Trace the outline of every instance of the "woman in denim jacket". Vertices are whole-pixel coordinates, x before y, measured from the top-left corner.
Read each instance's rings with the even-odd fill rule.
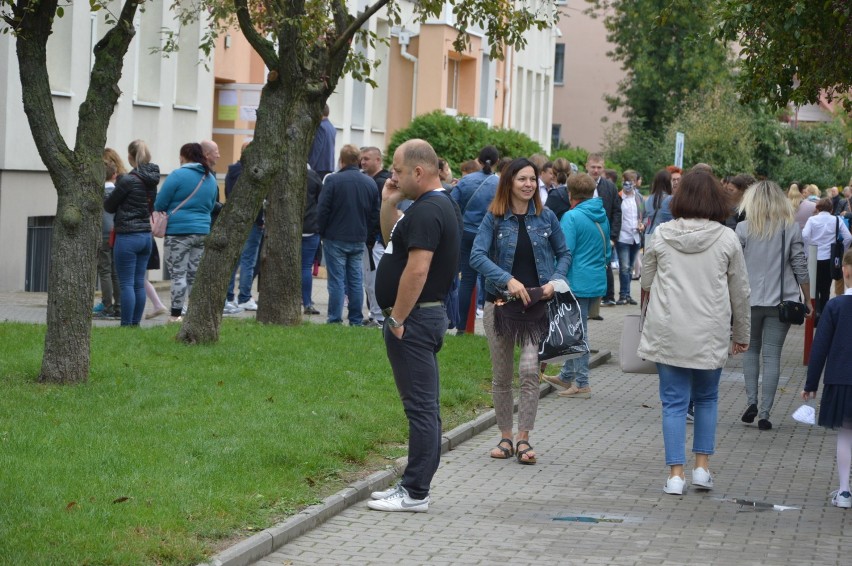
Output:
[[[493,365],[492,394],[501,440],[491,452],[491,458],[507,459],[516,453],[520,464],[536,464],[536,456],[529,443],[529,433],[534,427],[539,395],[538,334],[533,330],[513,336],[501,331],[495,324],[495,302],[518,300],[530,308],[520,313],[533,313],[531,295],[542,300],[550,299],[554,292],[552,280],[564,280],[572,259],[565,243],[565,238],[555,214],[541,204],[538,188],[538,170],[529,160],[522,158],[513,161],[502,171],[496,194],[480,226],[471,251],[470,265],[485,277],[486,303],[484,311],[484,325]],[[513,435],[513,394],[512,387],[514,346],[517,341],[520,347],[519,377],[520,385],[517,435]],[[529,329],[535,328],[535,321],[530,321]]]

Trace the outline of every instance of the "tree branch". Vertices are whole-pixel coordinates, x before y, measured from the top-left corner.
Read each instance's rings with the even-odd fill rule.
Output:
[[[390,0],[379,0],[374,4],[367,7],[366,10],[354,19],[345,30],[340,33],[336,41],[330,50],[332,56],[337,53],[340,49],[348,49],[350,41],[357,31],[366,22],[381,9],[387,5]],[[337,15],[335,12],[335,21],[337,25]],[[337,2],[332,5],[335,6]]]
[[[249,43],[260,56],[269,70],[277,69],[279,61],[271,42],[259,34],[255,28],[250,15],[247,4],[247,0],[234,0],[238,22],[243,33]]]

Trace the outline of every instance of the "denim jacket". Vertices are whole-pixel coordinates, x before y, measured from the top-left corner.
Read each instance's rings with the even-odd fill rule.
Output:
[[[489,293],[496,295],[505,288],[512,277],[511,271],[517,244],[519,227],[517,218],[509,209],[503,217],[497,218],[490,212],[486,213],[475,239],[470,257],[470,266],[486,278],[485,290]],[[566,275],[572,260],[571,252],[566,247],[565,238],[555,214],[546,207],[540,215],[535,215],[534,204],[531,200],[529,211],[526,217],[526,228],[532,244],[540,286],[558,278],[567,282]]]

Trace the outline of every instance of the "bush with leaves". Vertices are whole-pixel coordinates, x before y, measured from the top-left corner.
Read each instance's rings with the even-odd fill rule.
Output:
[[[794,182],[814,184],[823,189],[829,186],[843,185],[849,180],[849,154],[844,138],[844,134],[841,124],[837,121],[813,124],[803,124],[796,127],[783,127],[783,137],[786,151],[777,170],[771,176],[784,186]]]
[[[386,167],[390,165],[393,154],[397,147],[409,139],[419,138],[428,141],[439,155],[449,162],[454,171],[458,172],[458,165],[465,161],[476,158],[480,149],[488,145],[494,145],[502,156],[526,156],[542,152],[541,146],[526,135],[514,130],[498,128],[489,128],[486,123],[466,115],[450,116],[439,110],[416,117],[407,127],[396,131],[391,138],[385,160]]]

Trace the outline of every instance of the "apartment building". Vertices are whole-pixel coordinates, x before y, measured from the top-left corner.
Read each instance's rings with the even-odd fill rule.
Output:
[[[329,98],[330,120],[338,130],[336,141],[338,149],[345,143],[386,148],[393,132],[408,125],[414,117],[437,110],[453,115],[467,114],[496,127],[512,128],[527,133],[549,151],[551,137],[553,78],[552,54],[556,37],[556,30],[533,30],[527,33],[528,46],[520,53],[507,48],[505,60],[499,61],[490,59],[488,37],[481,29],[468,30],[469,46],[464,52],[457,52],[452,45],[457,33],[451,5],[447,4],[441,16],[421,23],[415,21],[412,2],[402,2],[403,26],[391,26],[383,12],[366,23],[369,31],[390,41],[370,46],[355,43],[354,48],[369,58],[382,62],[372,77],[377,84],[376,89],[347,75],[341,79],[334,94]],[[215,57],[214,138],[219,144],[223,161],[236,162],[242,142],[251,136],[253,125],[251,118],[265,77],[265,70],[258,56],[252,52],[237,29],[219,38]],[[349,0],[351,13],[363,10],[368,3],[363,0]]]
[[[166,0],[152,0],[145,3],[145,11],[138,13],[135,22],[137,33],[124,60],[124,71],[118,86],[122,92],[109,126],[107,144],[125,156],[128,143],[136,138],[145,140],[164,174],[179,166],[178,155],[180,146],[189,141],[197,141],[210,136],[212,118],[213,74],[200,64],[198,47],[203,28],[201,23],[185,28],[180,35],[181,51],[168,57],[150,53],[150,49],[161,45],[163,28],[178,29]],[[23,108],[15,39],[7,34],[0,36],[0,145],[0,272],[0,291],[46,291],[53,219],[56,211],[57,196],[51,180],[37,152]],[[64,9],[64,16],[56,19],[47,47],[47,60],[56,118],[66,142],[73,147],[80,105],[84,100],[89,83],[89,73],[94,60],[91,50],[108,29],[105,10],[93,13],[87,0],[75,0]]]

